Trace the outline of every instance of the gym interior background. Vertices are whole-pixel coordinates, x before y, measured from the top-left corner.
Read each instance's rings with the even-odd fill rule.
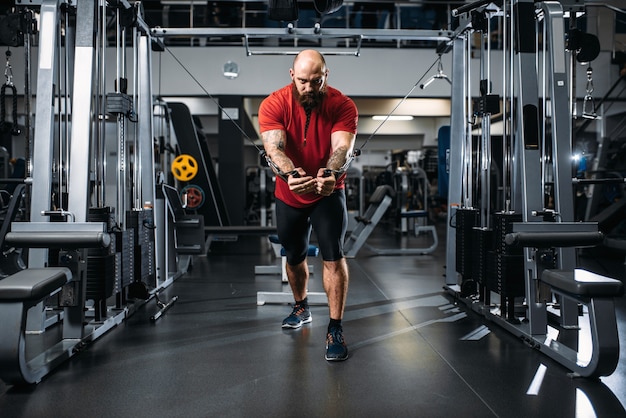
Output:
[[[626,329],[624,217],[626,58],[626,12],[619,1],[497,2],[289,0],[206,2],[182,0],[127,2],[38,0],[1,3],[0,42],[6,61],[0,105],[0,153],[2,220],[0,227],[0,412],[6,417],[111,415],[162,416],[377,416],[384,415],[445,416],[463,411],[466,416],[626,416]],[[344,327],[352,357],[344,364],[328,364],[323,360],[326,302],[321,283],[321,260],[311,255],[314,323],[288,334],[279,327],[292,299],[282,276],[280,246],[273,242],[273,174],[260,154],[257,109],[264,96],[287,83],[294,54],[305,47],[325,53],[331,83],[355,100],[360,114],[356,146],[360,151],[349,169],[347,187],[350,224],[345,246],[351,277]]]

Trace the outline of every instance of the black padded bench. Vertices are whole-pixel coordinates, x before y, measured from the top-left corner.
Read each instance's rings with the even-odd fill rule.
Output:
[[[400,212],[400,217],[405,218],[417,218],[428,217],[429,213],[427,211],[423,210],[408,210],[410,211]]]
[[[109,247],[111,241],[111,237],[107,230],[106,224],[98,222],[15,222],[11,224],[11,231],[6,234],[5,239],[6,244],[19,248],[61,248],[70,249],[103,248]]]
[[[585,270],[579,269],[572,271],[556,270],[548,269],[543,271],[541,277],[541,281],[549,285],[553,288],[574,297],[581,298],[591,298],[618,297],[624,295],[624,287],[621,281],[596,274]]]
[[[344,255],[348,258],[354,258],[360,250],[380,220],[384,215],[392,202],[395,192],[391,186],[385,185],[381,185],[376,188],[370,197],[369,201],[369,205],[365,212],[362,216],[356,216],[355,219],[358,223],[344,243]]]
[[[621,281],[603,276],[581,269],[571,271],[551,269],[546,269],[541,274],[540,281],[550,286],[553,292],[572,299],[587,307],[591,339],[591,357],[587,364],[582,364],[576,351],[560,346],[556,351],[576,374],[586,377],[597,377],[610,375],[617,367],[620,352],[618,331],[614,303],[614,298],[624,294],[624,287]]]
[[[416,235],[422,232],[427,232],[431,234],[432,238],[432,242],[429,247],[415,248],[376,248],[366,243],[370,235],[391,204],[396,193],[391,186],[385,185],[381,185],[376,188],[369,200],[370,204],[363,215],[355,217],[358,223],[344,243],[344,254],[346,258],[354,258],[362,247],[366,246],[369,250],[378,255],[422,255],[431,253],[438,247],[438,236],[434,225],[415,226],[415,231]],[[413,218],[428,217],[428,211],[409,211],[400,213],[400,217],[408,219]]]
[[[381,185],[376,188],[370,197],[369,200],[372,210],[368,209],[363,216],[356,216],[355,218],[357,221],[367,225],[371,224],[376,211],[375,209],[382,204],[387,196],[389,196],[388,201],[390,205],[392,199],[395,197],[395,192],[391,186],[385,185]],[[385,205],[385,212],[386,210],[389,205]],[[378,221],[376,219],[376,224]]]
[[[0,280],[0,337],[0,379],[8,384],[30,384],[37,383],[54,367],[71,355],[69,351],[62,342],[27,361],[26,356],[26,327],[28,310],[59,290],[72,279],[72,272],[66,267],[51,267],[49,268],[34,268],[26,269]],[[82,305],[76,309],[83,309]]]
[[[72,275],[70,270],[63,267],[57,268],[36,268],[26,269],[0,280],[0,301],[31,301],[38,302],[59,289],[71,279]]]
[[[560,314],[556,319],[559,327],[566,331],[570,330],[578,333],[577,339],[564,343],[570,338],[556,339],[548,336],[547,331],[549,313],[545,303],[537,303],[529,304],[530,316],[530,331],[527,335],[541,351],[572,370],[573,375],[594,378],[610,375],[616,369],[619,359],[620,350],[614,299],[624,294],[624,287],[621,281],[599,275],[588,271],[567,266],[571,268],[538,270],[538,282],[549,287],[550,291],[561,298],[558,305]],[[605,236],[598,228],[597,222],[513,222],[513,233],[506,233],[505,244],[512,246],[542,249],[592,247],[603,243]],[[587,311],[574,310],[582,304]],[[526,276],[526,284],[534,278]]]
[[[206,248],[210,248],[212,241],[234,242],[238,240],[239,236],[247,236],[276,234],[276,227],[270,226],[250,226],[243,225],[239,226],[204,226],[204,232],[206,236]]]

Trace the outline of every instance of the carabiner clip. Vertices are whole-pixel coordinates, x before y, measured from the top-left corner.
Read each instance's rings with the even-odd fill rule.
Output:
[[[14,85],[13,84],[12,78],[13,79],[12,67],[10,63],[11,51],[7,49],[6,54],[6,63],[4,75],[6,80],[5,84],[9,86],[10,86]]]

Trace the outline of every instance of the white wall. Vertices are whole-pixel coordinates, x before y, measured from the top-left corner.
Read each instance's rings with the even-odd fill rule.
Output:
[[[213,95],[230,94],[252,96],[263,96],[289,82],[289,70],[294,56],[273,56],[259,55],[247,56],[245,48],[241,47],[168,47],[165,52],[153,52],[152,58],[153,70],[153,88],[155,94],[202,96],[206,95],[203,89]],[[420,79],[425,80],[437,71],[436,65],[429,71],[438,56],[432,49],[390,49],[362,48],[360,57],[328,55],[329,83],[351,96],[362,97],[403,97],[417,84],[410,97],[450,97],[451,91],[449,85],[442,81],[433,82],[425,91],[419,88]],[[600,96],[617,80],[617,67],[611,63],[611,52],[605,51],[593,62],[595,95]],[[24,85],[24,56],[22,48],[12,48],[13,80],[21,95]],[[500,93],[496,87],[502,84],[502,51],[494,51],[491,62],[494,93]],[[577,97],[581,98],[585,96],[586,73],[587,65],[578,64],[576,70]],[[115,75],[115,50],[111,48],[107,52],[107,82],[111,91]],[[231,80],[222,76],[223,66],[229,60],[239,63],[240,73],[238,78]],[[32,52],[32,91],[36,94],[37,47]],[[451,53],[443,55],[444,70],[449,76],[452,72]],[[473,58],[471,71],[477,77],[479,73],[479,59]],[[132,51],[127,54],[129,79],[132,72]],[[478,81],[471,86],[473,96],[478,94]],[[194,81],[187,71],[198,80],[199,84]]]
[[[263,96],[290,82],[288,72],[294,56],[270,56],[260,55],[246,56],[245,47],[177,47],[167,49],[159,58],[157,53],[153,54],[154,79],[154,92],[166,95],[204,95],[203,88],[213,95],[234,94]],[[423,90],[418,85],[437,71],[436,65],[429,71],[438,56],[432,49],[377,49],[362,48],[360,57],[328,55],[329,83],[351,96],[364,97],[403,97],[417,84],[409,97],[450,97],[451,88],[445,81],[436,81]],[[604,52],[593,62],[595,94],[600,95],[609,88],[617,78],[616,66],[610,64],[610,52]],[[494,93],[502,93],[497,89],[502,83],[502,51],[494,51],[491,62]],[[585,94],[586,74],[587,65],[577,64],[577,96],[582,98]],[[222,76],[223,66],[227,61],[237,62],[241,71],[239,77],[232,80]],[[445,73],[450,75],[452,71],[451,54],[445,54],[442,58]],[[477,81],[479,73],[479,58],[473,58],[471,70]],[[478,95],[478,81],[471,87],[473,95]],[[181,64],[199,81],[199,85],[186,73]],[[180,65],[173,57],[179,59]]]
[[[293,56],[273,56],[259,55],[247,56],[244,46],[212,48],[190,47],[170,48],[161,54],[160,60],[155,53],[153,59],[155,92],[165,95],[193,95],[204,94],[200,85],[213,95],[234,94],[264,96],[290,82],[288,71],[293,61]],[[362,49],[360,57],[328,55],[326,57],[329,70],[329,83],[351,96],[362,96],[403,97],[435,61],[437,56],[432,50],[414,49]],[[422,90],[417,87],[411,97],[450,97],[450,89],[447,83],[433,83],[428,89]],[[240,71],[239,77],[231,80],[223,76],[223,66],[228,60],[238,63]],[[199,81],[200,86],[186,73],[181,64]],[[426,75],[425,79],[436,72],[436,66]],[[446,67],[451,70],[449,62]],[[175,57],[182,63],[176,62]]]

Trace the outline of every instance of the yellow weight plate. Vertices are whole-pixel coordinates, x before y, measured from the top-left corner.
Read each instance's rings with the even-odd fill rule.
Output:
[[[198,171],[198,166],[196,160],[190,155],[182,154],[175,158],[171,165],[171,169],[172,173],[177,180],[182,181],[188,181],[194,178]]]

